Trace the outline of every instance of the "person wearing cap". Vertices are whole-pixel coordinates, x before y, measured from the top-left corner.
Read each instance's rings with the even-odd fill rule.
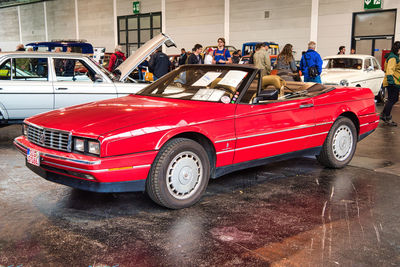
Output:
[[[213,50],[211,47],[207,49],[204,59],[204,64],[212,64],[213,58]]]
[[[115,49],[115,51],[110,57],[110,61],[107,69],[109,70],[107,71],[113,72],[122,62],[126,60],[126,58],[123,52],[122,51],[122,47],[119,45],[117,45]]]

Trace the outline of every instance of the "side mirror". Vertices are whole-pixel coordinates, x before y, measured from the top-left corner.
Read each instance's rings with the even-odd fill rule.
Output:
[[[369,66],[367,69],[367,71],[373,71],[374,69],[374,67],[373,66]]]
[[[100,83],[103,82],[103,79],[101,75],[97,74],[95,74],[94,79],[95,84],[96,83]]]

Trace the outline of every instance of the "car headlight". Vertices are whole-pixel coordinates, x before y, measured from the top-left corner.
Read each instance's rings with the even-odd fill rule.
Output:
[[[23,134],[23,135],[27,137],[28,135],[28,125],[27,124],[23,124],[22,128]]]
[[[100,146],[99,142],[95,141],[88,141],[88,152],[90,153],[99,155],[100,153]]]
[[[76,138],[74,141],[74,150],[81,152],[84,152],[85,150],[85,141],[84,139],[80,139]]]
[[[348,80],[344,80],[346,79],[342,80],[341,79],[340,84],[342,86],[348,86],[349,84]]]
[[[79,137],[74,137],[73,140],[73,150],[76,152],[83,153],[87,154],[85,153],[93,154],[99,156],[100,154],[100,142],[96,140],[92,139],[83,138]]]

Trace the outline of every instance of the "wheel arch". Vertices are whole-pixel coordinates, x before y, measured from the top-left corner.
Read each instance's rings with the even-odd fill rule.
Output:
[[[342,113],[338,116],[349,118],[354,124],[356,128],[357,132],[357,136],[359,136],[360,132],[360,123],[358,118],[356,114],[350,111],[347,111]]]
[[[3,117],[2,120],[8,120],[9,116],[7,111],[4,105],[0,102],[0,121],[2,116]]]
[[[161,147],[165,145],[168,141],[177,138],[186,138],[194,141],[200,144],[205,150],[209,159],[210,167],[210,173],[212,177],[215,171],[216,161],[216,150],[214,145],[210,139],[202,133],[190,131],[191,132],[184,132],[178,133],[172,136],[161,145]]]

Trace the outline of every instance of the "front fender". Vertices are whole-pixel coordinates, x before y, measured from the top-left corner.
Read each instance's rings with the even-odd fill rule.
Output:
[[[179,128],[173,129],[167,132],[160,138],[155,147],[155,150],[159,150],[166,142],[175,136],[186,133],[197,133],[203,135],[207,138],[214,144],[214,141],[210,134],[202,128],[197,126],[190,126],[192,127]]]

